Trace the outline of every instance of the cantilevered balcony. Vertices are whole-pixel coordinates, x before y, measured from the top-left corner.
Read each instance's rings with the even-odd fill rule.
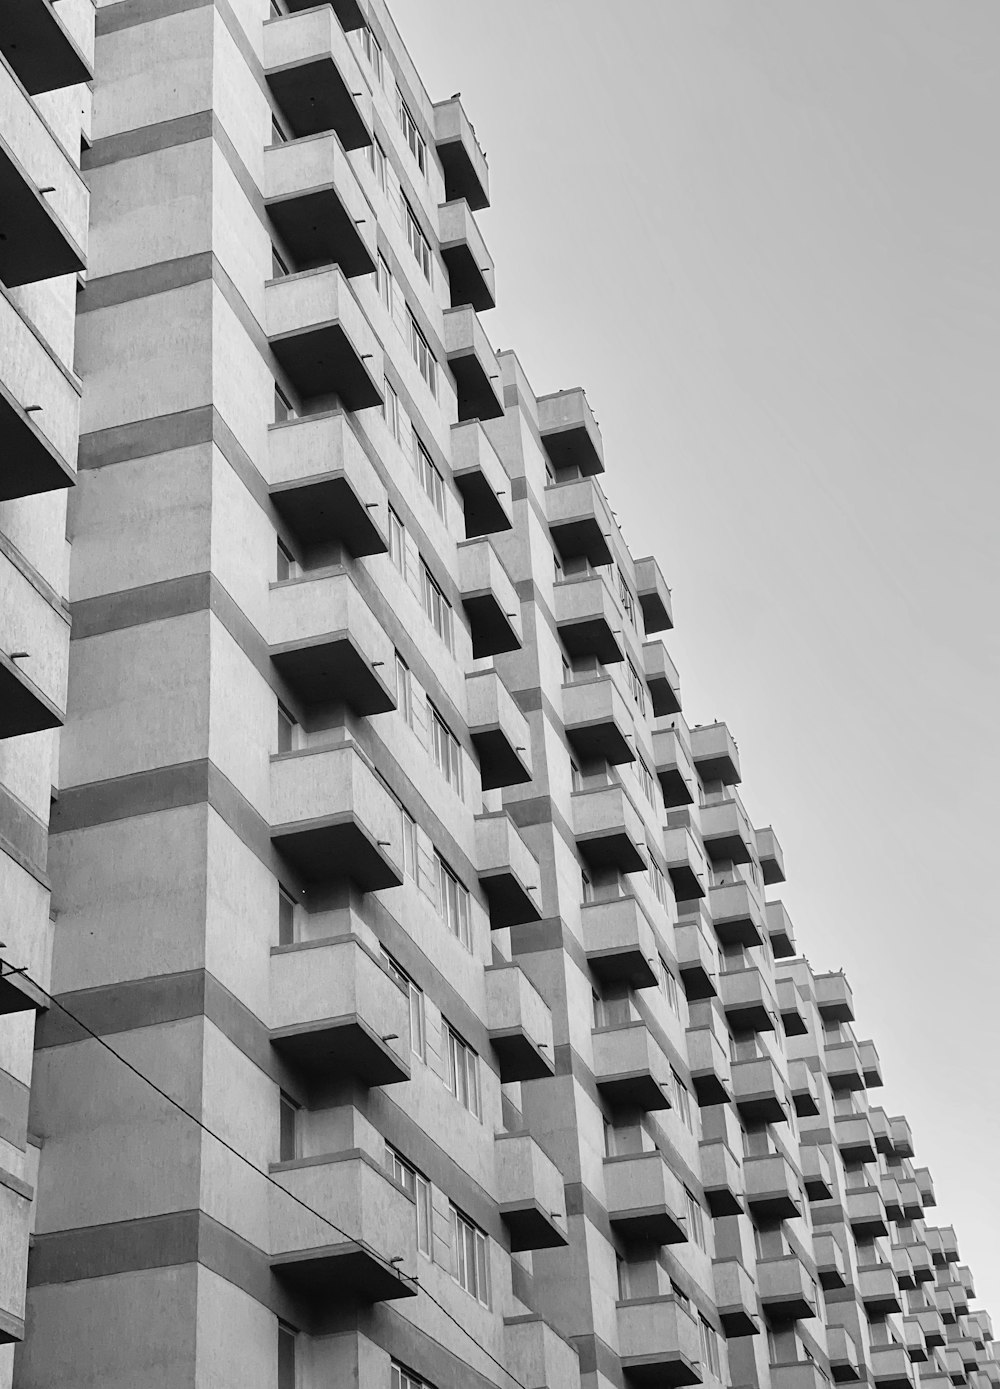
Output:
[[[854,1017],[852,992],[843,971],[814,975],[814,983],[817,1005],[824,1019],[841,1022],[852,1022]]]
[[[792,958],[797,952],[792,924],[788,912],[781,901],[765,902],[765,911],[766,927],[775,959]]]
[[[697,903],[697,910],[689,911],[680,918],[675,928],[675,945],[680,975],[689,1003],[712,997],[717,993],[717,980],[719,968],[717,945],[709,916],[703,903]]]
[[[856,1238],[863,1240],[878,1238],[888,1234],[888,1224],[884,1202],[878,1186],[865,1184],[845,1191],[845,1204],[847,1217]]]
[[[474,419],[487,420],[500,417],[504,414],[503,397],[499,364],[475,311],[470,305],[446,310],[444,314],[444,345],[448,363],[455,380],[458,403],[458,417],[461,422]]]
[[[561,1172],[527,1133],[504,1133],[495,1136],[495,1155],[499,1214],[507,1228],[511,1250],[516,1252],[561,1247],[567,1245],[564,1187]]]
[[[877,1088],[882,1086],[882,1076],[880,1059],[874,1042],[870,1040],[864,1040],[859,1043],[859,1051],[861,1060],[864,1083],[867,1088]]]
[[[343,29],[347,32],[365,27],[366,19],[365,0],[329,0]],[[296,12],[312,8],[313,0],[286,0],[285,8],[290,12]]]
[[[704,1372],[702,1365],[698,1324],[693,1313],[673,1296],[657,1296],[652,1298],[624,1301],[617,1303],[618,1349],[622,1370],[628,1382],[637,1385],[676,1387],[703,1383]]]
[[[872,1264],[858,1266],[858,1291],[868,1316],[873,1319],[901,1311],[901,1304],[897,1277],[892,1262],[879,1261]]]
[[[646,868],[645,841],[642,819],[624,787],[615,782],[574,792],[571,799],[574,834],[579,852],[593,868],[616,868],[623,873],[640,872]]]
[[[329,5],[322,5],[267,20],[263,27],[263,63],[266,82],[296,138],[334,131],[346,151],[372,145],[372,97],[348,38]]]
[[[691,1025],[686,1030],[688,1058],[694,1088],[700,1106],[711,1106],[730,1102],[732,1095],[731,1059],[729,1052],[729,1035],[725,1020],[718,1010],[717,1005],[707,1004],[690,1008]]]
[[[340,546],[354,558],[387,552],[386,534],[387,500],[385,488],[343,410],[296,418],[268,427],[268,462],[271,500],[292,537],[307,557],[322,563]]]
[[[479,211],[490,205],[488,164],[458,96],[434,104],[434,141],[444,174],[446,198],[450,201],[464,199],[473,211]]]
[[[663,1053],[642,1020],[593,1029],[592,1038],[594,1073],[596,1084],[611,1105],[650,1111],[669,1108],[670,1067]]]
[[[604,983],[627,983],[638,989],[651,987],[658,982],[657,963],[658,946],[652,925],[637,898],[631,895],[605,900],[596,900],[584,904],[581,909],[581,930],[587,961],[594,975]]]
[[[539,430],[543,446],[556,472],[566,469],[576,470],[585,477],[604,472],[603,444],[599,429],[582,388],[573,388],[538,398],[537,402]]]
[[[604,1158],[605,1194],[609,1220],[618,1235],[627,1242],[670,1244],[687,1241],[684,1186],[658,1149],[634,1154]]]
[[[520,602],[513,584],[488,536],[460,542],[458,546],[458,574],[463,606],[470,625],[474,658],[478,659],[517,649],[522,645],[521,613]]]
[[[776,980],[776,994],[784,1032],[787,1037],[805,1035],[808,1030],[803,999],[794,980],[790,976]]]
[[[489,903],[491,929],[502,929],[539,920],[539,870],[537,861],[506,811],[477,815],[476,821],[477,876]]]
[[[689,731],[693,760],[704,784],[721,781],[724,785],[736,785],[741,780],[738,750],[726,724],[719,722],[713,724],[694,727]]]
[[[621,640],[623,619],[605,579],[597,574],[559,580],[553,587],[554,616],[561,641],[569,655],[575,657],[594,656],[605,665],[625,660]]]
[[[416,1219],[413,1199],[367,1153],[351,1150],[320,1160],[309,1158],[273,1164],[270,1171],[277,1185],[269,1186],[272,1273],[296,1298],[326,1308],[340,1299],[370,1303],[417,1295]]]
[[[831,1162],[823,1148],[818,1144],[802,1144],[799,1151],[804,1188],[809,1201],[831,1200],[834,1193],[833,1179]]]
[[[301,396],[306,399],[336,395],[346,409],[353,411],[382,405],[382,354],[378,342],[339,267],[309,270],[268,282],[265,294],[265,312],[269,342],[274,355]]]
[[[688,748],[679,730],[671,728],[653,730],[653,748],[655,765],[665,805],[668,809],[693,804],[696,798],[696,776]]]
[[[873,1161],[876,1155],[875,1139],[871,1119],[866,1112],[850,1114],[835,1115],[833,1122],[835,1141],[843,1159],[847,1162],[853,1163]]]
[[[4,0],[3,23],[0,29],[0,51],[27,92],[33,96],[90,81],[93,76],[92,67],[63,22],[57,9],[45,0]]]
[[[826,1290],[844,1288],[847,1280],[847,1263],[844,1252],[835,1236],[831,1232],[813,1231],[813,1249],[816,1261],[817,1273],[821,1286]],[[811,1146],[802,1151],[812,1151]]]
[[[878,1389],[913,1389],[915,1377],[908,1351],[905,1345],[894,1343],[889,1345],[872,1345],[869,1351],[873,1381]]]
[[[725,1140],[719,1138],[702,1140],[700,1147],[700,1173],[707,1203],[713,1218],[744,1213],[745,1185],[741,1160]]]
[[[815,1286],[798,1254],[792,1252],[775,1258],[759,1258],[757,1266],[757,1278],[761,1304],[772,1324],[811,1318],[816,1315],[818,1298]]]
[[[368,1086],[382,1086],[410,1079],[410,1032],[408,995],[357,937],[351,935],[271,949],[271,1043],[289,1063],[311,1078],[332,1079],[351,1077]]]
[[[831,1325],[827,1327],[827,1340],[832,1379],[838,1383],[856,1382],[866,1375],[864,1361],[850,1332],[841,1326]]]
[[[747,1156],[743,1159],[747,1204],[756,1221],[788,1220],[798,1218],[802,1213],[804,1203],[797,1174],[786,1156],[778,1151],[760,1156]]]
[[[650,556],[635,561],[635,573],[637,594],[643,615],[644,627],[647,636],[658,632],[673,629],[671,595],[656,559]]]
[[[504,1362],[517,1377],[518,1382],[526,1389],[580,1389],[579,1359],[573,1347],[563,1339],[537,1313],[504,1317]]]
[[[881,1176],[880,1185],[888,1219],[893,1222],[901,1222],[906,1218],[904,1213],[902,1195],[900,1184],[891,1176]]]
[[[21,669],[22,661],[13,659],[0,649],[0,740],[57,727],[63,723],[64,716],[53,700]]]
[[[615,765],[635,760],[634,725],[631,711],[610,677],[606,675],[597,678],[583,679],[562,686],[563,718],[567,738],[582,762],[602,760]]]
[[[922,1201],[925,1208],[931,1208],[936,1206],[936,1198],[932,1175],[927,1166],[915,1168],[914,1177],[920,1191]]]
[[[709,878],[708,866],[702,846],[691,828],[684,824],[666,826],[663,831],[663,846],[666,865],[677,902],[689,902],[705,897]],[[675,812],[676,815],[683,816],[685,812]]]
[[[511,482],[504,466],[478,420],[455,423],[451,428],[451,448],[452,476],[464,502],[466,537],[470,538],[511,529],[513,524]]]
[[[917,1286],[909,1251],[906,1246],[894,1243],[891,1250],[892,1265],[895,1272],[897,1283],[901,1292],[913,1292]]]
[[[440,205],[438,210],[440,249],[448,274],[452,307],[470,306],[479,313],[495,307],[495,271],[493,261],[467,201],[461,198]]]
[[[679,713],[681,707],[681,688],[679,674],[674,663],[661,640],[655,639],[643,642],[643,671],[650,697],[654,717],[659,718]]]
[[[823,1055],[823,1063],[831,1089],[837,1091],[851,1091],[864,1089],[864,1081],[860,1053],[856,1042],[849,1037],[841,1040],[825,1043]]]
[[[757,1312],[757,1293],[754,1278],[738,1258],[715,1259],[713,1263],[715,1298],[720,1320],[727,1337],[751,1336],[760,1333],[760,1324]]]
[[[888,1117],[882,1107],[870,1104],[868,1111],[871,1120],[877,1152],[891,1159],[894,1152],[891,1137],[891,1129]]]
[[[907,1221],[922,1219],[924,1215],[924,1206],[919,1187],[915,1179],[906,1178],[899,1182],[899,1188],[904,1214],[903,1218]]]
[[[780,843],[772,827],[768,826],[754,831],[757,853],[765,885],[771,885],[784,882],[785,876],[783,854]]]
[[[709,894],[710,909],[715,929],[720,941],[727,945],[741,945],[752,948],[761,944],[766,926],[763,912],[748,884],[739,878],[710,885]]]
[[[610,538],[615,528],[607,503],[599,486],[593,477],[586,476],[548,485],[543,493],[546,515],[553,542],[563,560],[586,559],[594,568],[610,564],[612,560]]]
[[[728,1023],[734,1032],[752,1032],[773,1031],[777,1030],[777,1005],[768,983],[761,971],[755,964],[737,969],[725,969],[719,976],[720,995]]]
[[[753,854],[754,833],[742,804],[736,794],[724,799],[716,799],[700,807],[700,819],[702,839],[709,858],[715,862],[728,861],[744,864],[750,862]]]
[[[522,783],[532,780],[529,723],[495,669],[467,673],[466,686],[469,733],[478,755],[483,791]]]
[[[789,1081],[793,1103],[798,1117],[817,1116],[820,1112],[819,1096],[816,1079],[808,1064],[803,1060],[797,1059],[789,1062]]]
[[[271,758],[271,838],[274,845],[309,882],[350,881],[363,892],[398,886],[402,881],[402,834],[400,808],[354,744],[329,748],[317,747],[276,755]]]
[[[522,970],[515,964],[488,965],[485,973],[486,991],[486,1024],[493,1049],[499,1063],[501,1083],[522,1082],[552,1075],[554,1071],[552,1020],[549,1008]]]
[[[894,1153],[897,1158],[905,1159],[913,1158],[914,1152],[912,1129],[905,1116],[894,1116],[889,1119],[891,1139]],[[869,1053],[863,1050],[862,1058],[867,1068],[870,1064],[874,1071],[874,1063]],[[874,1052],[873,1043],[862,1043],[863,1048],[871,1047]],[[866,1084],[871,1085],[877,1083],[868,1079],[866,1074]]]
[[[917,1308],[912,1315],[923,1335],[927,1347],[931,1349],[943,1346],[946,1342],[947,1337],[945,1325],[940,1312],[936,1307]]]
[[[734,1101],[741,1116],[753,1123],[779,1123],[788,1119],[789,1099],[785,1083],[773,1061],[768,1057],[757,1057],[746,1060],[734,1061],[732,1067]]]
[[[394,645],[348,573],[328,571],[276,583],[270,589],[268,634],[273,665],[305,706],[346,705],[362,717],[396,708]]]
[[[263,188],[266,208],[274,226],[298,268],[337,263],[346,277],[373,274],[377,265],[376,220],[338,136],[331,131],[272,146],[265,151]]]

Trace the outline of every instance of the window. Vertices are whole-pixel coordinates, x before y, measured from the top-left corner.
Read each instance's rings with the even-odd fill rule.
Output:
[[[403,850],[403,868],[405,874],[415,880],[417,879],[417,840],[416,823],[414,819],[405,809],[401,809]]]
[[[278,1325],[277,1365],[277,1389],[296,1389],[296,1361],[297,1333],[292,1327],[279,1320]]]
[[[690,1131],[694,1130],[691,1096],[685,1084],[676,1071],[671,1068],[671,1072],[675,1102],[678,1113],[684,1124]]]
[[[278,945],[286,945],[294,943],[295,935],[295,903],[293,898],[287,890],[279,884],[278,919]]]
[[[661,987],[670,1007],[675,1013],[679,1013],[679,1001],[677,980],[673,972],[662,956],[659,957]]]
[[[274,393],[274,423],[282,423],[295,417],[295,411],[290,400],[283,390],[275,382]]]
[[[384,194],[387,189],[387,159],[384,149],[378,139],[374,138],[372,143],[368,148],[368,160],[379,187]]]
[[[436,853],[436,860],[438,893],[441,912],[447,926],[467,949],[471,949],[471,939],[469,897],[467,890],[440,854]]]
[[[581,869],[582,902],[586,904],[594,901],[594,891],[592,881],[588,874]]]
[[[272,114],[271,126],[272,144],[275,145],[287,142],[287,136],[276,117]]]
[[[488,1267],[488,1237],[452,1204],[450,1208],[453,1277],[468,1292],[485,1306],[490,1306]]]
[[[619,598],[624,611],[629,620],[635,625],[635,600],[620,568],[616,566]]]
[[[574,793],[583,790],[583,781],[580,767],[572,759],[570,764],[571,776],[571,788]]]
[[[437,362],[426,338],[416,321],[412,311],[407,308],[409,347],[413,359],[431,392],[436,398],[437,386]]]
[[[427,168],[427,149],[426,144],[418,129],[412,114],[397,87],[397,113],[404,138],[421,172],[426,176]]]
[[[645,688],[644,683],[638,674],[631,660],[626,657],[626,675],[627,683],[630,694],[641,713],[645,714]]]
[[[390,1389],[431,1389],[428,1384],[414,1375],[397,1363],[391,1361]]]
[[[289,548],[279,537],[276,541],[276,576],[278,581],[284,581],[294,577],[297,569],[297,564],[293,555]]]
[[[629,1268],[627,1262],[620,1256],[616,1254],[616,1266],[619,1300],[624,1301],[629,1299],[631,1295],[630,1286]]]
[[[431,1188],[426,1178],[420,1173],[395,1150],[387,1145],[386,1157],[388,1170],[394,1178],[416,1202],[417,1245],[421,1253],[430,1256],[432,1248],[431,1197]]]
[[[389,556],[392,562],[402,575],[406,577],[406,557],[405,530],[402,522],[395,510],[389,505],[388,510],[388,528]]]
[[[436,631],[450,651],[453,650],[453,616],[451,607],[426,564],[421,561],[421,585],[423,606]]]
[[[390,432],[397,443],[402,443],[402,434],[399,401],[397,393],[387,378],[384,378],[384,396],[382,411]]]
[[[721,1361],[717,1333],[704,1317],[699,1314],[699,1328],[703,1363],[715,1378],[721,1379]]]
[[[416,469],[422,486],[443,520],[445,516],[445,486],[443,476],[431,458],[429,453],[420,440],[416,438],[415,461]]]
[[[277,708],[277,753],[285,753],[294,749],[296,720],[279,700]]]
[[[426,1060],[426,1030],[423,992],[387,951],[381,948],[380,955],[383,964],[389,974],[408,994],[409,1006],[411,1051],[422,1060]]]
[[[383,256],[379,253],[377,272],[379,294],[389,314],[392,315],[393,301],[393,283],[391,271],[387,262]]]
[[[650,883],[656,898],[663,907],[667,909],[668,903],[664,874],[656,862],[651,850],[647,847],[647,851],[649,863],[649,873]]]
[[[426,280],[431,281],[431,252],[429,243],[420,227],[419,222],[408,200],[404,196],[402,200],[402,211],[407,241],[417,261]]]
[[[413,727],[413,702],[411,673],[408,666],[400,654],[396,651],[395,658],[397,708],[407,725]]]
[[[636,753],[635,769],[636,775],[643,793],[650,804],[655,806],[654,791],[654,782],[648,766],[642,756]]]
[[[290,272],[287,264],[276,248],[272,245],[271,249],[272,267],[272,279],[277,279],[288,276]]]
[[[298,1157],[298,1134],[300,1106],[282,1090],[279,1100],[279,1161],[291,1161]]]
[[[429,703],[431,719],[432,749],[435,763],[453,789],[461,796],[463,787],[461,747],[449,728],[435,707]]]
[[[477,1118],[481,1118],[478,1063],[478,1055],[449,1025],[445,1024],[446,1059],[448,1088],[464,1107]]]
[[[361,31],[361,46],[379,84],[381,85],[383,78],[383,53],[380,45],[369,27],[365,25]]]
[[[698,1200],[691,1191],[685,1188],[688,1232],[689,1237],[703,1252],[706,1248],[704,1212]]]

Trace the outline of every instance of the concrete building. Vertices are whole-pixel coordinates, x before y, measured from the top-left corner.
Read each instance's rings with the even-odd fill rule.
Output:
[[[881,1075],[874,1045],[855,1040],[849,985],[798,957],[787,911],[767,890],[785,879],[781,845],[743,809],[738,746],[725,723],[688,726],[664,634],[673,626],[671,595],[656,559],[631,556],[601,490],[602,436],[582,389],[537,396],[513,352],[494,352],[480,318],[494,304],[494,266],[474,215],[489,206],[489,168],[460,98],[432,102],[382,0],[340,0],[310,8],[280,0],[111,0],[83,0],[18,0],[3,12],[0,364],[0,567],[0,834],[5,974],[0,1064],[2,1279],[3,1382],[30,1389],[167,1386],[562,1389],[691,1384],[823,1389],[825,1381],[996,1387],[1000,1366],[951,1231],[924,1224],[935,1194],[905,1125],[867,1102]],[[84,131],[84,185],[68,157]]]

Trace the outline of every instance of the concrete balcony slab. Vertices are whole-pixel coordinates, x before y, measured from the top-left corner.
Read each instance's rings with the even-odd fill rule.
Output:
[[[606,983],[626,982],[638,989],[653,987],[658,981],[657,959],[658,947],[652,925],[637,898],[630,895],[585,903],[581,909],[581,926],[584,948],[589,966],[597,978]]]
[[[635,560],[635,571],[637,594],[642,612],[645,632],[649,635],[673,628],[673,622],[671,594],[656,559],[651,556]]]
[[[756,849],[764,881],[769,886],[785,881],[784,859],[780,843],[772,827],[768,826],[755,830]]]
[[[745,968],[723,971],[719,977],[720,996],[727,1020],[733,1032],[764,1031],[777,1031],[777,1004],[763,973],[754,964]]]
[[[508,1231],[511,1250],[515,1252],[564,1247],[567,1243],[564,1187],[561,1173],[532,1137],[525,1133],[497,1134],[494,1146],[499,1213]]]
[[[504,407],[499,364],[476,312],[470,305],[444,310],[444,346],[448,363],[455,381],[458,403],[459,421],[496,419],[504,415]]]
[[[643,642],[643,671],[650,696],[654,718],[665,717],[679,712],[681,708],[681,687],[679,674],[673,661],[660,639]]]
[[[478,420],[455,423],[451,428],[451,448],[452,476],[463,499],[465,510],[466,537],[470,538],[511,529],[513,524],[511,482],[504,466]]]
[[[766,923],[763,911],[748,883],[738,878],[710,885],[709,894],[709,905],[716,934],[725,945],[742,945],[748,948],[754,948],[762,943]]]
[[[342,546],[354,558],[387,552],[388,546],[385,530],[388,508],[386,490],[343,410],[297,418],[268,427],[268,463],[271,500],[291,534],[308,558],[320,560],[335,547]]]
[[[591,866],[600,869],[616,866],[621,873],[641,872],[646,868],[645,839],[642,819],[624,787],[615,783],[574,792],[571,797],[574,834],[579,852]]]
[[[435,104],[433,109],[435,146],[444,172],[446,198],[451,201],[463,198],[474,212],[489,206],[489,175],[487,161],[460,100],[457,96]]]
[[[551,1076],[554,1072],[552,1020],[549,1008],[519,966],[512,964],[499,964],[486,967],[486,1023],[492,1046],[499,1062],[501,1083],[522,1082]]]
[[[594,1074],[597,1085],[611,1105],[636,1108],[649,1111],[670,1108],[669,1064],[644,1023],[639,1021],[595,1029],[592,1034]]]
[[[585,477],[604,472],[603,444],[599,428],[582,388],[572,388],[540,397],[537,402],[539,430],[543,446],[554,468],[559,472],[565,469],[573,469]]]
[[[265,150],[263,190],[268,215],[299,269],[336,262],[346,277],[373,274],[377,266],[376,220],[337,135],[330,131],[273,146]]]
[[[604,578],[598,575],[559,580],[553,587],[554,615],[560,638],[569,655],[576,657],[593,656],[606,665],[625,660],[621,641],[623,618]]]
[[[263,63],[266,82],[296,137],[334,131],[346,151],[372,145],[372,96],[344,30],[330,5],[320,5],[267,20],[263,27]]]
[[[440,205],[438,211],[440,250],[448,272],[451,307],[470,306],[479,313],[495,307],[495,271],[493,261],[467,201],[461,198]]]
[[[631,711],[611,679],[607,675],[594,679],[583,679],[562,686],[563,720],[567,738],[578,755],[584,762],[602,760],[615,765],[635,761],[634,724]]]
[[[739,757],[735,742],[726,724],[719,722],[713,724],[694,727],[690,731],[690,740],[693,760],[703,782],[708,783],[721,781],[724,785],[735,785],[741,781]]]
[[[687,1241],[686,1218],[686,1199],[683,1185],[659,1151],[655,1150],[635,1154],[604,1158],[605,1196],[609,1220],[618,1235],[626,1241],[659,1244],[673,1244]]]
[[[617,1304],[618,1348],[623,1372],[630,1383],[641,1386],[649,1385],[674,1387],[703,1383],[699,1332],[695,1317],[672,1296],[659,1296],[653,1298],[621,1301]]]
[[[467,713],[470,736],[478,754],[483,791],[527,782],[532,779],[531,744],[529,723],[496,670],[484,670],[466,674]]]
[[[382,405],[382,354],[378,342],[339,267],[308,270],[267,283],[265,294],[265,313],[269,343],[273,353],[303,399],[336,394],[346,409],[353,411]]]
[[[609,565],[612,560],[610,538],[616,528],[603,493],[593,477],[586,476],[549,484],[543,494],[550,535],[563,561],[584,558],[594,567]]]
[[[540,920],[539,889],[540,877],[538,863],[506,811],[476,816],[477,875],[489,904],[491,929],[503,929]]]
[[[463,606],[470,623],[474,658],[479,659],[517,649],[522,645],[522,631],[520,602],[513,584],[488,536],[460,542],[458,549],[458,574]]]

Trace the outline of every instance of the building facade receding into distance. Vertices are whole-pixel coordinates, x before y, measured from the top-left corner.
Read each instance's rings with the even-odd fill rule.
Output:
[[[494,301],[494,266],[475,215],[489,206],[489,170],[462,100],[428,97],[382,0],[111,0],[5,0],[0,15],[0,1323],[0,1384],[29,1389],[323,1389],[563,1389],[694,1385],[802,1389],[863,1382],[881,1389],[997,1389],[1000,1363],[952,1229],[934,1224],[934,1187],[905,1119],[882,1107],[879,1053],[856,1025],[849,981],[799,956],[779,888],[786,874],[776,831],[751,824],[740,797],[740,751],[727,725],[688,723],[665,637],[673,625],[670,591],[656,559],[631,556],[604,497],[602,436],[582,389],[537,395],[513,352],[495,353],[483,322]]]

